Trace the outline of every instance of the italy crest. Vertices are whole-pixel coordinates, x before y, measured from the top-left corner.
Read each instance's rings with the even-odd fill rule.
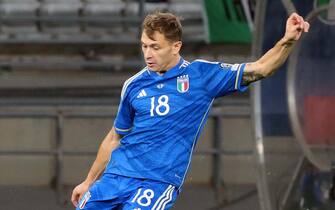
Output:
[[[177,88],[178,92],[183,93],[187,92],[189,89],[189,76],[187,75],[183,75],[178,77],[177,78]]]

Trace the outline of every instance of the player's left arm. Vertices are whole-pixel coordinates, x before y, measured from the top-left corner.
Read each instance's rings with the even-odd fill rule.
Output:
[[[267,77],[273,74],[286,60],[288,56],[292,50],[295,44],[300,38],[303,32],[308,32],[309,28],[309,23],[307,22],[300,16],[296,13],[292,13],[287,20],[286,25],[286,29],[284,37],[276,43],[276,45],[262,56],[259,60],[255,61],[256,62],[247,63],[244,70],[242,78],[242,85],[247,85],[251,83]]]

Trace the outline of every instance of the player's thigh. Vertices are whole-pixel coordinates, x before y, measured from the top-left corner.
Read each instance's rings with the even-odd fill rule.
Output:
[[[124,204],[122,209],[125,210],[160,210],[167,209],[171,208],[175,201],[177,196],[177,190],[174,186],[167,184],[160,184],[154,183],[156,184],[142,186],[142,187],[138,188],[133,194]]]

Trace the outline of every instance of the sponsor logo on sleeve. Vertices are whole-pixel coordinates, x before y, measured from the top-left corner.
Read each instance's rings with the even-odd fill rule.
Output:
[[[220,63],[220,67],[223,68],[231,68],[233,65],[232,64],[224,63]]]
[[[232,64],[231,70],[233,71],[237,71],[239,67],[239,64],[234,64],[233,66]]]

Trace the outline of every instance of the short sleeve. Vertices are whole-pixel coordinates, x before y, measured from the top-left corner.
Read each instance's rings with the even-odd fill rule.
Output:
[[[238,64],[230,64],[215,62],[205,62],[203,61],[201,65],[201,69],[203,77],[205,81],[205,85],[208,92],[214,98],[226,95],[230,93],[238,91],[242,92],[246,90],[248,86],[243,86],[241,83],[244,70],[246,63]]]
[[[129,133],[131,130],[133,126],[133,124],[134,112],[128,97],[127,95],[121,95],[121,98],[118,110],[117,115],[114,122],[114,127],[117,133],[121,135],[125,135]]]

